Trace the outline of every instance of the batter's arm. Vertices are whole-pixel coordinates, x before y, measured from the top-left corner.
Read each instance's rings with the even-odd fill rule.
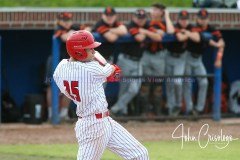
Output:
[[[105,75],[107,77],[112,74],[115,70],[115,67],[114,66],[109,64],[110,63],[107,63],[106,59],[97,51],[95,51],[94,55],[94,59],[100,63],[103,68],[102,67],[103,75]]]

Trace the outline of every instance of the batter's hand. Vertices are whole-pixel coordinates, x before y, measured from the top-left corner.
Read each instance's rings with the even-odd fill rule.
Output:
[[[118,82],[119,81],[121,76],[121,72],[122,72],[120,67],[114,64],[112,65],[115,69],[114,72],[108,77],[107,78],[107,82]]]

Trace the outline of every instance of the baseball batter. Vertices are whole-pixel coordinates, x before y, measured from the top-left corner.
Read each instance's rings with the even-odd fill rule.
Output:
[[[58,65],[53,76],[56,83],[62,93],[63,93],[77,105],[77,110],[76,112],[79,118],[75,126],[76,136],[79,144],[79,148],[77,156],[77,160],[100,160],[100,159],[106,147],[107,148],[121,157],[125,159],[144,160],[149,160],[147,149],[141,144],[125,129],[110,117],[109,116],[108,106],[104,92],[103,84],[107,79],[113,81],[119,79],[119,75],[121,71],[119,67],[115,65],[111,65],[105,62],[99,62],[96,57],[94,48],[98,47],[102,43],[95,42],[91,33],[87,31],[76,31],[68,37],[66,44],[67,49],[70,59],[63,59]]]

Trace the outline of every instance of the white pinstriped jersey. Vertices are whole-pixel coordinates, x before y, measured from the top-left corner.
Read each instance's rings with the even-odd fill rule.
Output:
[[[105,95],[103,86],[102,84],[106,81],[106,77],[107,77],[111,74],[113,69],[110,64],[105,65],[104,67],[100,65],[97,61],[83,62],[75,61],[77,62],[70,62],[66,59],[63,59],[58,65],[54,73],[53,77],[55,81],[61,92],[65,94],[69,98],[74,101],[77,106],[77,115],[80,117],[85,117],[94,114],[103,112],[107,110],[108,103],[107,103]]]

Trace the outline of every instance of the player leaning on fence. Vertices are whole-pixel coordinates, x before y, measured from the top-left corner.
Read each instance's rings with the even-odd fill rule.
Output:
[[[199,36],[198,40],[194,40],[190,38],[190,40],[188,44],[188,51],[190,52],[187,56],[186,61],[186,65],[185,74],[190,75],[206,75],[207,73],[202,61],[202,55],[207,47],[210,46],[217,47],[218,49],[218,53],[217,58],[215,62],[215,66],[217,67],[221,66],[222,57],[224,49],[225,44],[223,39],[221,33],[213,27],[209,25],[208,13],[206,9],[201,9],[197,14],[197,22],[196,26],[192,28],[192,32],[197,32]],[[193,112],[194,114],[198,114],[202,112],[203,112],[205,104],[208,84],[208,82],[207,78],[203,78],[201,77],[197,78],[198,84],[198,93],[196,105],[193,108],[191,83],[184,83],[184,94],[186,105],[188,112]],[[203,32],[209,32],[213,35],[213,40],[209,40],[205,38],[204,39]]]
[[[117,13],[114,8],[110,7],[107,7],[102,14],[101,20],[96,23],[93,27],[92,31],[100,34],[105,38],[107,42],[103,43],[100,47],[99,46],[96,50],[103,54],[104,58],[111,62],[113,59],[114,58],[113,55],[115,51],[115,47],[113,44],[119,37],[127,34],[127,30],[126,26],[122,23],[118,21]]]
[[[167,47],[168,51],[166,57],[166,74],[169,76],[179,76],[184,75],[185,67],[185,61],[187,53],[187,42],[189,38],[190,37],[199,36],[195,34],[197,33],[191,32],[192,25],[189,22],[189,13],[185,10],[179,12],[177,23],[173,26],[175,26],[175,35],[177,39],[176,41],[167,43]],[[179,114],[181,109],[182,103],[182,83],[183,83],[181,78],[173,78],[169,77],[166,82],[166,86],[167,104],[169,110],[169,114],[173,116],[175,116]]]
[[[147,44],[147,46],[142,58],[143,70],[143,75],[146,76],[161,76],[165,75],[165,63],[166,49],[163,43],[161,42],[152,42]],[[140,104],[143,109],[144,112],[148,113],[152,114],[153,112],[157,114],[160,114],[162,105],[162,100],[161,102],[162,96],[162,86],[163,85],[159,84],[154,85],[152,84],[147,83],[142,85],[140,93],[140,99],[141,103]],[[170,34],[174,33],[174,29],[173,25],[169,16],[169,13],[165,6],[161,4],[157,3],[151,6],[150,14],[151,18],[150,22],[150,26],[156,29],[158,34],[161,36],[161,41],[164,33],[168,33]],[[149,99],[150,95],[154,96],[151,96],[152,101],[150,103]],[[150,91],[152,91],[152,94],[151,93]]]
[[[161,38],[160,34],[157,33],[156,29],[150,26],[148,21],[147,20],[147,16],[146,11],[142,9],[138,9],[134,14],[132,20],[127,26],[129,33],[133,36],[136,41],[134,42],[126,43],[123,47],[122,51],[119,56],[118,59],[118,65],[122,68],[123,74],[123,76],[142,76],[142,65],[140,61],[141,58],[146,44],[145,43],[146,38],[149,38],[155,41],[159,41]],[[127,81],[130,79],[125,79],[127,80],[121,83],[120,84],[120,88],[119,97],[117,102],[111,109],[112,113],[127,114],[127,106],[130,101],[135,97],[138,92],[140,88],[141,83],[140,80],[136,80]]]
[[[143,66],[143,73],[144,75],[155,76],[161,76],[165,74],[165,59],[166,49],[163,44],[164,43],[158,42],[153,42],[148,44],[147,48],[144,52],[142,60]],[[166,9],[164,5],[160,4],[153,4],[151,9],[150,11],[151,19],[149,23],[150,27],[153,27],[161,37],[160,41],[161,41],[164,33],[173,34],[174,32],[174,27],[170,18],[168,10]]]

